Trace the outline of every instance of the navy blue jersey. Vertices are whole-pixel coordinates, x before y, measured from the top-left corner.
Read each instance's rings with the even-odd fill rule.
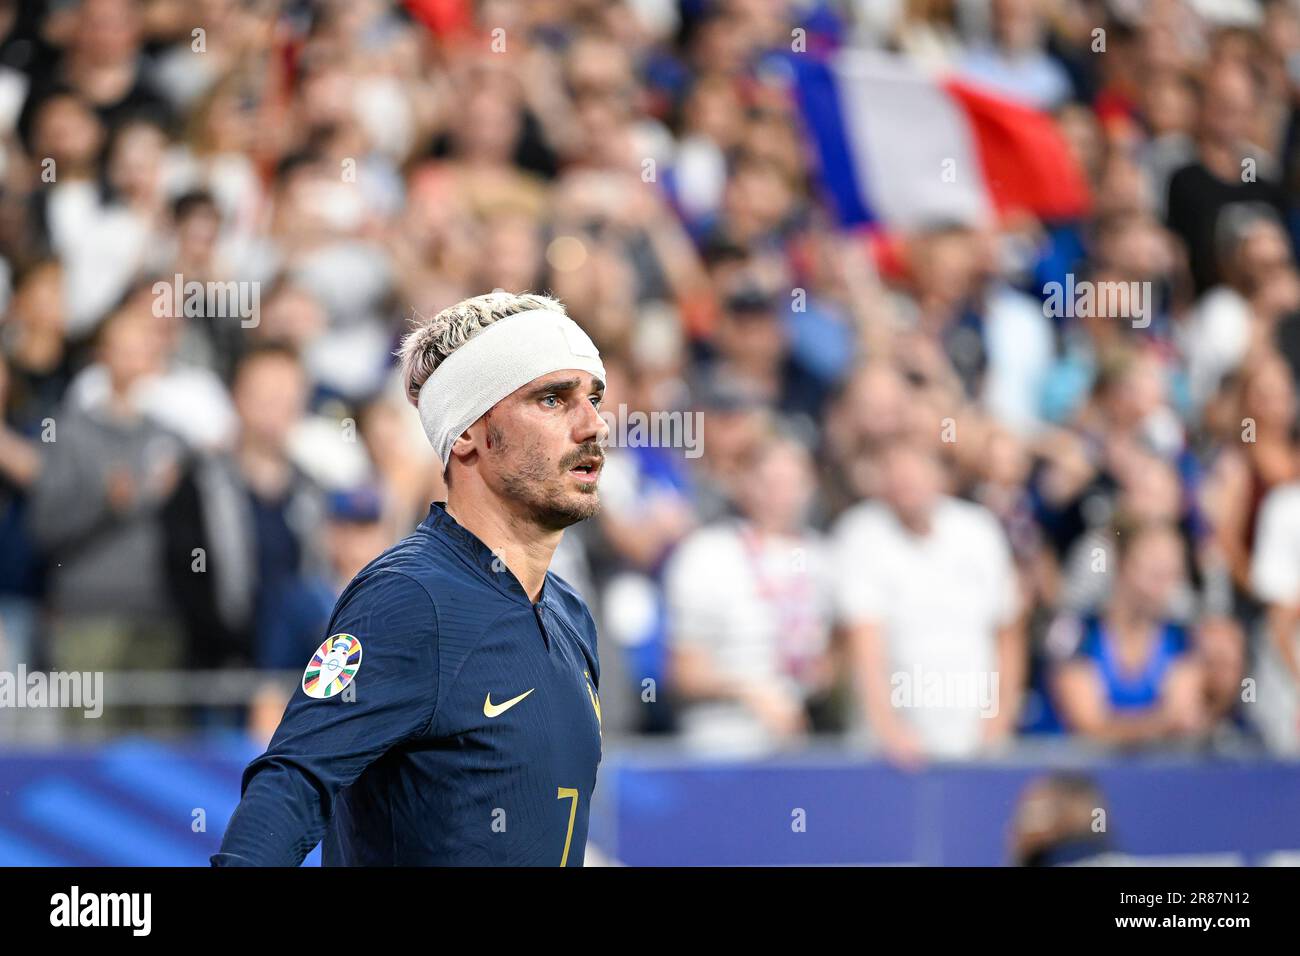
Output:
[[[548,572],[538,603],[533,604],[515,577],[485,544],[454,521],[439,501],[416,531],[363,569],[343,592],[333,612],[325,643],[310,663],[266,752],[251,763],[243,777],[242,796],[214,865],[298,865],[320,840],[323,865],[582,865],[590,804],[601,754],[599,678],[595,625],[583,601],[562,579]]]

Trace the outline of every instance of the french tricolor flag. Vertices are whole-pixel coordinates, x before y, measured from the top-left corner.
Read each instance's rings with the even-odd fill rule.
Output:
[[[875,225],[902,230],[940,222],[980,223],[1028,213],[1047,223],[1085,216],[1090,205],[1086,175],[1050,116],[954,78],[930,76],[901,57],[859,50],[841,50],[824,59],[794,53],[781,58],[792,71],[794,91],[819,161],[820,181],[843,227]]]

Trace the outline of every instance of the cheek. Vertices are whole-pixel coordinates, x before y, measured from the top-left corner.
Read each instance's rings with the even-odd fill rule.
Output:
[[[544,433],[531,435],[525,446],[528,461],[547,473],[554,472],[568,446],[564,436],[568,434],[565,428],[552,427]]]
[[[501,462],[506,470],[539,473],[558,460],[557,456],[548,453],[548,449],[560,447],[561,441],[560,436],[563,432],[563,426],[558,418],[535,420],[528,420],[528,416],[522,416],[508,423],[500,422],[503,451]]]
[[[552,415],[530,427],[526,432],[521,445],[527,449],[531,458],[557,463],[574,446],[571,437],[575,421],[571,415]]]

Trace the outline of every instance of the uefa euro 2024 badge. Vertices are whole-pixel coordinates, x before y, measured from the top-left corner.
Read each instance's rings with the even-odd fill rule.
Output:
[[[359,669],[362,657],[362,646],[358,638],[349,634],[340,633],[327,638],[317,650],[305,670],[302,680],[302,689],[310,698],[325,699],[335,696],[351,683]]]

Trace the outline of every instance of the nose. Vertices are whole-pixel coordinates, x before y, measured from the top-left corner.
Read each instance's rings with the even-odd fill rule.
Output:
[[[575,428],[574,439],[576,443],[582,444],[594,441],[603,447],[608,437],[609,431],[608,423],[601,417],[598,409],[589,401],[578,403],[586,409],[579,412],[580,417]]]

